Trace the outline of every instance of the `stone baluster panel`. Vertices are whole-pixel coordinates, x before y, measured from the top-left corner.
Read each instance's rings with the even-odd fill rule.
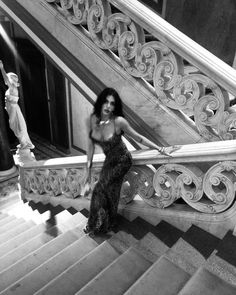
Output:
[[[236,182],[236,162],[232,161],[223,161],[214,165],[205,171],[192,164],[166,164],[160,165],[158,170],[151,166],[139,165],[134,165],[124,178],[121,190],[120,199],[120,204],[129,204],[137,195],[150,206],[163,209],[170,206],[179,199],[183,199],[186,204],[191,207],[200,212],[209,213],[218,213],[227,210],[232,204],[235,198]],[[85,178],[85,167],[78,168],[49,168],[25,169],[23,176],[24,180],[21,184],[21,190],[29,194],[45,194],[59,197],[62,195],[69,198],[74,198],[81,197],[81,194]],[[97,182],[100,172],[100,168],[94,168],[92,171],[92,189]]]

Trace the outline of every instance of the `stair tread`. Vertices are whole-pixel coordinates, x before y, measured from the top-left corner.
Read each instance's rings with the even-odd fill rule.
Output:
[[[53,235],[54,228],[52,228],[36,236],[29,240],[27,240],[20,245],[16,248],[11,251],[9,251],[4,255],[0,258],[0,272],[15,263],[19,260],[26,256],[30,253],[37,250],[39,248],[54,238],[54,233]],[[57,233],[58,235],[61,233]]]
[[[84,286],[98,274],[114,260],[120,255],[109,243],[105,241],[84,257],[73,265],[67,270],[53,280],[40,290],[34,294],[37,295],[46,295],[46,294],[50,295],[55,294],[60,295],[73,295]]]
[[[147,233],[138,243],[138,250],[140,246],[141,247],[145,247],[145,248],[150,250],[155,256],[155,257],[159,257],[158,258],[168,251],[169,247],[165,244],[157,237],[150,232],[151,233]],[[153,261],[154,263],[154,260]]]
[[[32,294],[41,288],[51,280],[57,276],[62,272],[73,264],[77,260],[81,259],[85,255],[95,248],[97,244],[94,240],[89,237],[84,235],[84,236],[74,242],[66,247],[46,261],[39,266],[37,268],[30,272],[10,286],[5,290],[4,289],[4,294],[15,294],[23,295]]]
[[[3,224],[0,228],[0,235],[6,233],[6,231],[9,231],[13,229],[21,224],[25,223],[26,221],[22,218],[14,218],[14,219],[4,225]]]
[[[13,238],[25,231],[34,226],[35,226],[35,224],[34,222],[30,220],[31,221],[26,221],[22,223],[21,223],[14,228],[6,232],[1,234],[0,237],[0,245]]]
[[[27,241],[42,233],[46,230],[45,225],[46,224],[40,224],[32,227],[18,235],[14,237],[10,240],[6,241],[0,245],[0,260],[3,255],[4,255],[20,246]]]
[[[77,233],[75,234],[70,230],[61,235],[58,236],[46,244],[35,251],[29,254],[22,259],[18,261],[0,273],[2,280],[0,287],[0,291],[5,289],[9,286],[40,265],[65,248],[67,246],[71,244],[78,239]]]
[[[22,203],[22,201],[19,197],[19,193],[15,199],[14,198],[10,200],[5,204],[2,204],[0,207],[0,212],[5,213],[9,212],[7,211],[10,210],[16,206]]]
[[[4,196],[0,198],[0,208],[1,210],[1,206],[7,203],[9,204],[11,202],[16,200],[20,200],[19,195],[19,191],[15,190],[17,191],[8,192],[7,195]]]
[[[63,212],[59,213],[60,216],[56,215],[56,221],[52,222],[52,220],[47,220],[46,223],[42,223],[29,228],[22,232],[18,235],[14,235],[9,239],[4,239],[2,244],[0,244],[0,257],[22,245],[22,243],[23,243],[35,237],[43,232],[47,232],[50,230],[52,236],[54,236],[58,235],[58,232],[65,232],[66,230],[73,229],[73,227],[78,226],[84,219],[83,215],[79,214],[75,215],[66,215],[66,219]],[[63,213],[63,217],[61,216]]]
[[[188,263],[195,267],[194,268],[194,269],[199,267],[205,264],[206,260],[202,254],[195,248],[190,244],[181,238],[167,251],[166,255],[170,254],[170,257],[173,257],[175,252],[179,257],[183,257],[186,261],[187,259]]]
[[[205,268],[214,273],[220,277],[224,280],[233,285],[236,286],[236,267],[229,263],[225,260],[216,255],[217,253],[216,249],[207,260],[207,262],[204,266]]]
[[[123,294],[146,269],[150,267],[151,263],[144,258],[139,252],[131,247],[127,251],[122,254],[107,267],[91,281],[86,285],[78,292],[75,294],[98,294],[105,295],[107,294],[112,295]]]
[[[153,234],[149,233],[144,236],[141,240],[136,240],[138,239],[134,238],[132,234],[127,233],[123,231],[120,231],[117,233],[111,238],[107,241],[116,249],[121,253],[125,252],[131,246],[138,250],[148,261],[153,262],[154,262],[169,248],[165,245],[156,237]]]
[[[0,227],[3,226],[8,223],[12,221],[12,220],[16,220],[18,218],[14,217],[16,216],[6,215],[6,217],[0,220]]]
[[[175,294],[183,287],[190,277],[190,275],[182,269],[175,264],[171,262],[167,257],[162,256],[158,261],[153,264],[125,293],[125,295],[150,295],[155,294],[158,288],[158,295]]]
[[[7,217],[8,217],[8,214],[2,213],[0,213],[0,222]]]
[[[23,219],[28,220],[30,219],[36,221],[40,220],[39,221],[41,222],[44,221],[49,218],[50,211],[47,211],[43,214],[41,214],[37,211],[32,209],[28,204],[29,203],[21,203],[16,206],[14,206],[14,208],[8,210],[7,213],[9,215],[16,216],[14,217],[21,218],[25,218]]]
[[[183,288],[178,294],[179,295],[190,295],[188,294],[200,295],[204,294],[205,295],[231,295],[236,294],[236,287],[233,286],[229,284],[214,274],[205,269],[206,268],[201,267],[197,271],[186,284]]]

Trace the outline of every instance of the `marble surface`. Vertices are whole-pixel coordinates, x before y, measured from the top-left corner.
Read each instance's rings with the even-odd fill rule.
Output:
[[[14,193],[15,193],[19,192],[18,183],[18,176],[7,180],[0,183],[0,201],[8,197]]]

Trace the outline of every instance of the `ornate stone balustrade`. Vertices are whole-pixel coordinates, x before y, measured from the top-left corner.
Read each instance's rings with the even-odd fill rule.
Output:
[[[133,77],[144,79],[150,87],[154,87],[157,99],[168,108],[182,112],[189,117],[196,126],[200,134],[207,141],[213,141],[235,139],[236,114],[233,108],[228,107],[230,103],[229,94],[236,95],[236,71],[186,36],[139,2],[135,0],[128,1],[124,0],[45,0],[57,8],[69,22],[76,26],[82,26],[96,45],[103,50],[112,52],[115,60]]]
[[[235,198],[236,180],[236,140],[221,141],[182,146],[180,150],[176,151],[170,158],[159,154],[157,150],[145,150],[132,152],[133,160],[133,166],[126,176],[124,180],[121,192],[121,203],[124,204],[130,203],[136,196],[140,197],[148,204],[153,207],[160,208],[165,208],[170,206],[175,202],[180,199],[184,200],[187,206],[205,213],[217,213],[222,212],[230,208],[233,203]],[[26,198],[30,194],[32,199],[34,194],[73,198],[82,198],[81,193],[84,181],[86,161],[86,156],[76,156],[28,163],[20,167],[20,182],[22,198]],[[104,159],[104,154],[95,154],[92,177],[94,185],[98,177],[100,169]]]

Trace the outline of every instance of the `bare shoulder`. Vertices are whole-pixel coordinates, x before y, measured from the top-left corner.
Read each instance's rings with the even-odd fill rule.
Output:
[[[115,118],[115,122],[117,126],[122,127],[126,125],[127,123],[127,121],[124,117],[118,116]]]
[[[127,120],[124,117],[118,116],[115,119],[115,123],[117,131],[118,133],[122,132],[120,131],[127,132],[128,128],[128,124]]]

